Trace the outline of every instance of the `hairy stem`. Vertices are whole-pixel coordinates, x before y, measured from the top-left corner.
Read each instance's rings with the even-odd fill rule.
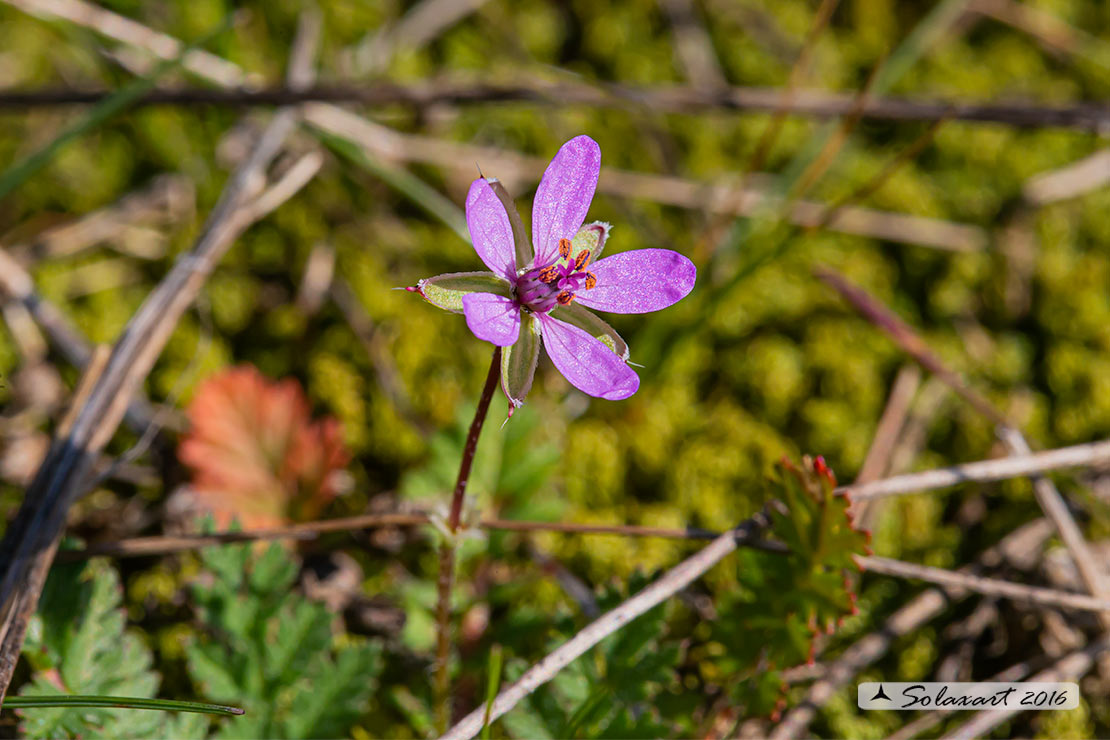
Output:
[[[435,679],[436,722],[439,733],[446,732],[451,720],[451,702],[449,673],[450,639],[450,599],[454,584],[455,558],[455,543],[452,537],[447,537],[440,546],[436,619],[437,625],[437,655]],[[452,536],[458,531],[467,484],[481,431],[495,390],[500,379],[501,348],[496,346],[478,405],[468,433],[452,498],[447,528]]]

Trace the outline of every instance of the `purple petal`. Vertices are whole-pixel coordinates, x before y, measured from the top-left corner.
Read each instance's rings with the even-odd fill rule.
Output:
[[[640,381],[636,373],[608,347],[585,331],[577,327],[542,314],[537,314],[540,321],[544,345],[553,363],[572,385],[587,394],[609,400],[622,400],[634,394],[638,389]]]
[[[517,341],[520,329],[520,310],[511,299],[489,293],[473,293],[463,296],[462,300],[465,317],[468,327],[478,338],[498,346],[510,346]]]
[[[574,138],[564,144],[548,166],[537,190],[533,204],[532,225],[533,244],[536,252],[535,265],[541,267],[553,262],[558,252],[558,241],[564,238],[573,240],[584,220],[596,188],[600,167],[600,148],[594,140],[585,135]]]
[[[489,184],[485,179],[478,179],[472,183],[466,201],[466,220],[475,250],[486,265],[496,274],[511,280],[515,277],[514,244],[512,228],[505,207]]]
[[[576,301],[589,308],[614,313],[645,313],[668,307],[688,295],[695,284],[696,269],[691,261],[679,253],[663,249],[641,249],[609,256],[586,268],[596,276],[597,282],[594,288],[577,292]]]

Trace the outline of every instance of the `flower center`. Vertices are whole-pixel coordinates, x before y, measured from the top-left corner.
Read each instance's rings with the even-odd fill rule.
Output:
[[[584,270],[589,263],[591,254],[589,250],[582,250],[571,260],[572,246],[569,239],[561,239],[559,243],[559,259],[548,265],[527,270],[517,277],[514,285],[517,299],[522,306],[538,313],[547,313],[558,305],[568,305],[575,299],[577,291],[592,289],[598,280],[594,274]]]

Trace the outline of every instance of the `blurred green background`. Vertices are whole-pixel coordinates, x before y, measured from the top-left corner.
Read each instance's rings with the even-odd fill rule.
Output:
[[[980,245],[960,251],[782,226],[770,216],[742,220],[601,188],[588,217],[615,224],[607,252],[659,246],[689,254],[700,268],[692,296],[660,314],[607,317],[629,343],[643,382],[637,395],[620,403],[588,399],[573,390],[544,358],[524,413],[501,429],[505,400],[495,399],[471,487],[490,516],[722,529],[755,512],[766,498],[765,477],[781,455],[822,454],[843,482],[853,480],[863,463],[905,355],[810,274],[816,264],[836,269],[889,304],[1045,449],[1110,436],[1110,188],[1039,206],[1022,197],[1031,179],[1097,152],[1107,141],[1087,131],[946,121],[922,150],[858,205],[970,225],[982,233]],[[339,418],[353,459],[347,490],[327,510],[328,517],[445,501],[491,348],[468,333],[464,321],[396,288],[434,274],[479,268],[471,246],[396,183],[404,171],[460,207],[475,165],[377,160],[368,168],[330,149],[324,169],[303,191],[240,238],[207,283],[197,308],[183,319],[145,386],[151,399],[185,406],[203,378],[229,365],[252,363],[270,378],[298,378],[317,413]],[[482,2],[433,36],[381,51],[416,2],[319,2],[324,21],[318,73],[320,84],[459,82],[785,86],[818,4],[799,0]],[[193,105],[136,107],[76,140],[0,203],[0,242],[23,262],[38,287],[92,342],[111,342],[176,257],[192,244],[243,146],[271,111]],[[938,32],[884,92],[921,99],[1046,104],[1106,100],[1110,89],[1110,5],[1087,0],[1032,0],[1022,3],[1082,31],[1056,45],[968,5],[937,26],[934,2],[843,0],[814,44],[803,87],[853,92],[925,22]],[[600,142],[605,167],[709,183],[740,183],[772,116],[726,110],[665,113],[632,106],[507,104],[353,107],[372,121],[398,131],[549,159],[564,141],[583,132]],[[891,499],[872,513],[876,554],[955,568],[1038,512],[1027,480]],[[511,644],[517,657],[536,659],[553,633],[543,626],[549,613],[577,613],[575,603],[533,561],[520,535],[469,544],[460,573],[461,610],[489,621],[463,649],[465,665],[482,668],[490,641]],[[101,5],[182,40],[199,39],[233,15],[232,25],[204,45],[268,84],[281,84],[302,4],[293,1],[121,0]],[[0,2],[0,89],[117,89],[133,77],[128,49],[71,23],[34,18]],[[408,616],[389,648],[423,665],[429,659],[435,551],[427,536],[396,532],[341,541],[360,563],[362,590]],[[63,400],[53,381],[31,376],[20,343],[0,327],[2,506],[14,512],[41,436]],[[997,455],[991,424],[926,378],[920,378],[896,468],[921,469]],[[144,484],[107,483],[83,501],[72,516],[78,532],[92,538],[159,532],[169,494],[186,478],[164,437],[148,455],[157,478]],[[530,541],[592,587],[619,583],[677,562],[695,543],[551,534]],[[172,694],[188,692],[179,664],[182,568],[140,559],[121,564],[130,614],[148,636]],[[805,198],[833,204],[868,182],[926,131],[928,123],[863,120]],[[120,201],[166,173],[175,176],[172,208],[70,254],[41,256],[33,248],[38,234]],[[0,110],[0,167],[43,147],[82,113],[79,107]],[[693,636],[673,693],[701,696],[707,706],[728,681],[691,606],[670,613],[675,637]],[[828,124],[789,116],[754,182],[772,188],[796,172],[797,155],[827,140]],[[957,610],[900,643],[876,670],[908,680],[931,675],[941,656],[937,635],[967,613]],[[861,611],[830,644],[829,654],[875,627],[921,586],[873,576],[863,582]],[[812,730],[823,736],[884,737],[899,718],[856,716],[851,690],[824,708]],[[1048,736],[1110,731],[1110,704],[1094,696],[1082,712],[1020,720],[1019,729]],[[306,302],[303,280],[312,254],[334,254],[334,275],[356,298],[346,312],[331,297]],[[359,726],[364,737],[418,733],[383,691]],[[1105,533],[1105,489],[1064,480],[1062,488],[1089,512],[1092,538]],[[1002,626],[999,647],[978,678],[1036,648]],[[502,173],[479,159],[486,176],[505,176],[527,222],[536,173]],[[712,598],[735,587],[735,567],[720,566],[701,587]],[[675,41],[693,27],[703,53],[699,67]],[[420,680],[387,661],[386,684],[419,686]],[[368,319],[370,351],[349,323],[352,311]],[[62,384],[71,388],[79,373],[51,352]],[[320,142],[305,128],[289,146],[302,152]],[[186,73],[171,72],[163,84],[205,84]],[[123,430],[112,449],[125,450],[137,437]]]

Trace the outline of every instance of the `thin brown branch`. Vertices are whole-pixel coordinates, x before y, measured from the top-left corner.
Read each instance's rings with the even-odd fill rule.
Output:
[[[964,590],[1036,605],[1100,612],[1110,610],[1110,600],[1102,600],[1079,594],[1047,588],[1030,586],[1012,582],[874,556],[857,556],[856,561],[867,570],[891,576],[925,581],[943,586],[952,594]]]
[[[612,85],[597,87],[574,83],[489,84],[447,80],[408,84],[376,82],[361,86],[317,86],[299,92],[285,87],[246,88],[230,85],[225,89],[183,88],[154,90],[136,101],[135,106],[170,105],[203,105],[241,107],[294,105],[308,102],[373,106],[400,105],[421,109],[441,105],[521,104],[559,106],[573,105],[643,110],[692,115],[714,110],[803,116],[831,120],[857,112],[863,119],[908,122],[958,121],[1007,125],[1019,128],[1065,128],[1104,134],[1110,129],[1110,106],[1097,102],[1056,105],[1019,102],[1004,103],[922,100],[892,97],[873,97],[861,106],[854,94],[817,90],[799,90],[787,101],[781,88],[739,87],[704,89],[683,85],[657,86]],[[60,90],[0,91],[0,111],[42,107],[95,104],[113,93],[108,90]],[[29,4],[29,0],[3,0],[9,4]]]
[[[913,399],[921,380],[921,372],[915,364],[910,363],[903,366],[897,374],[864,461],[856,478],[852,485],[853,490],[883,477],[889,468],[894,450],[901,430],[910,411]],[[866,501],[853,494],[852,499],[852,509],[853,515],[865,529],[869,528],[865,522],[870,517],[868,513],[869,507]]]
[[[498,345],[493,351],[490,367],[466,438],[456,482],[451,501],[444,539],[440,545],[436,616],[437,638],[437,655],[435,677],[435,706],[437,730],[443,733],[450,724],[453,704],[451,696],[449,664],[451,643],[451,600],[455,576],[456,544],[455,537],[458,532],[469,478],[481,432],[495,391],[500,380],[502,350]]]
[[[975,390],[955,372],[948,368],[909,325],[877,299],[831,270],[817,267],[813,272],[820,280],[830,286],[854,307],[863,317],[886,333],[899,347],[927,370],[935,375],[948,385],[977,411],[996,425],[1009,427],[1011,422],[989,401]]]
[[[736,531],[723,534],[706,547],[670,570],[654,583],[593,622],[525,672],[518,681],[502,690],[494,700],[488,719],[492,721],[502,716],[522,700],[603,639],[684,588],[737,548],[737,535],[751,537],[768,525],[765,515],[758,515],[740,525]],[[440,740],[469,740],[479,733],[486,719],[486,707],[479,707],[454,726]]]

